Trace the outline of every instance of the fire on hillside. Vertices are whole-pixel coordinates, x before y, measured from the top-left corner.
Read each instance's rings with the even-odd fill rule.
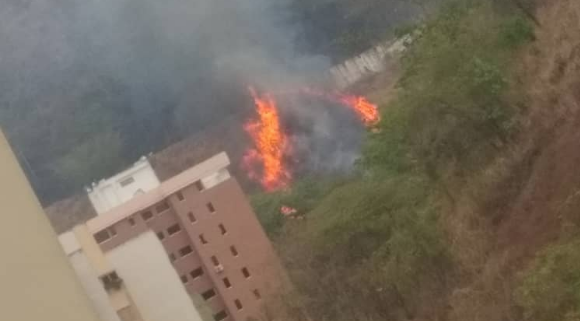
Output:
[[[293,147],[292,142],[289,138],[282,123],[282,117],[276,97],[283,94],[277,93],[259,93],[253,88],[249,88],[255,107],[257,117],[246,122],[244,128],[251,138],[254,146],[247,150],[242,161],[242,166],[251,180],[258,182],[266,192],[271,192],[288,187],[292,179],[292,170],[287,161],[293,157]],[[365,97],[340,93],[330,93],[309,89],[303,89],[289,94],[305,95],[325,100],[339,106],[348,107],[365,127],[370,128],[376,125],[380,119],[378,108]],[[283,95],[289,95],[285,91]]]

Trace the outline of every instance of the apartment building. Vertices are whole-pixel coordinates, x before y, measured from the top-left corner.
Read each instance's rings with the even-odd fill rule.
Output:
[[[135,243],[146,234],[154,235],[165,252],[164,260],[169,263],[193,302],[200,297],[209,308],[215,321],[230,320],[236,321],[259,320],[263,318],[263,306],[266,299],[276,293],[281,283],[281,270],[271,245],[238,183],[228,172],[230,161],[225,153],[221,153],[163,182],[151,177],[153,171],[143,158],[131,168],[108,179],[92,185],[87,191],[98,215],[86,223],[87,228],[115,268],[123,266],[118,272],[123,279],[132,279],[133,284],[146,284],[147,279],[157,277],[155,270],[136,263],[138,256],[148,256],[148,247],[142,243]],[[131,255],[118,250],[131,245],[134,249]]]
[[[203,321],[196,306],[192,305],[191,298],[185,290],[179,278],[168,260],[164,249],[154,233],[150,231],[143,233],[122,245],[110,251],[105,255],[86,226],[82,224],[59,236],[59,240],[91,301],[102,321]]]
[[[34,320],[53,321],[100,321],[98,317],[61,248],[54,232],[35,195],[2,132],[0,131],[0,201],[2,208],[0,215],[2,222],[0,226],[1,233],[0,252],[3,258],[0,267],[0,320],[30,321]]]

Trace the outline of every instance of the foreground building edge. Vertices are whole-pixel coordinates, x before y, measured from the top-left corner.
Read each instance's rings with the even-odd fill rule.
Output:
[[[0,201],[4,205],[2,215],[0,252],[4,256],[0,268],[0,303],[0,315],[2,320],[16,320],[31,321],[35,320],[54,321],[99,321],[97,313],[91,304],[61,248],[53,230],[3,133],[0,130]]]

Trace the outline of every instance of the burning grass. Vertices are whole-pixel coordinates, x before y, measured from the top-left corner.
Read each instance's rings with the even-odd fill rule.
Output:
[[[266,193],[288,188],[292,179],[293,173],[292,163],[305,163],[300,157],[312,158],[311,154],[298,155],[292,141],[289,137],[288,126],[284,126],[283,115],[274,94],[270,93],[258,94],[255,89],[250,88],[250,92],[253,98],[257,117],[247,122],[244,128],[251,138],[254,146],[245,153],[242,166],[252,180],[259,182]],[[379,122],[380,117],[377,105],[370,103],[366,97],[336,93],[326,93],[310,89],[306,89],[291,93],[283,93],[287,95],[304,95],[317,97],[335,103],[340,106],[348,107],[364,126],[369,127],[375,126]],[[323,124],[312,124],[316,126],[326,126]],[[333,160],[327,160],[327,163],[331,164]],[[308,128],[309,132],[317,129]],[[301,106],[303,110],[307,106]],[[296,112],[299,116],[302,112]]]

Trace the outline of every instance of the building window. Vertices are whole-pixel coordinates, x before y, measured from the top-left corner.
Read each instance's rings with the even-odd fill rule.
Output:
[[[161,213],[169,209],[169,204],[167,202],[163,201],[156,205],[156,209],[157,213]]]
[[[223,224],[219,224],[218,226],[222,235],[225,235],[227,232],[227,230],[226,230],[224,225]]]
[[[218,266],[220,263],[216,256],[212,256],[211,259],[212,262],[214,266]]]
[[[183,201],[185,199],[182,193],[180,192],[178,192],[175,194],[177,198],[179,201]]]
[[[171,236],[181,231],[181,228],[179,224],[177,223],[168,228],[167,231],[168,235]]]
[[[216,295],[216,293],[214,289],[209,289],[201,294],[204,300],[206,300],[206,301],[212,298]]]
[[[134,178],[133,177],[129,177],[127,178],[122,180],[118,183],[122,186],[120,187],[125,187],[135,182]]]
[[[132,227],[136,225],[135,219],[132,217],[128,219],[128,222],[130,225]]]
[[[239,299],[235,299],[237,300],[234,300],[234,302],[236,306],[236,307],[238,310],[242,310],[243,308],[243,307],[240,300]]]
[[[188,279],[186,275],[181,275],[180,278],[182,282],[183,284],[184,282],[184,284],[188,282]]]
[[[228,316],[227,312],[224,310],[221,311],[214,315],[214,320],[217,321],[221,321],[227,318]]]
[[[214,213],[216,211],[215,208],[211,202],[210,202],[206,204],[206,206],[210,213]]]
[[[258,289],[255,289],[251,292],[253,293],[255,298],[259,300],[260,298],[261,300],[261,295]]]
[[[197,190],[201,192],[202,191],[205,189],[203,183],[202,184],[201,180],[199,180],[194,183]]]
[[[188,217],[191,223],[193,223],[197,222],[197,221],[193,213],[191,212],[189,212],[188,215]]]
[[[180,256],[183,257],[188,255],[192,253],[193,251],[191,247],[191,246],[188,245],[180,249],[179,252]]]
[[[169,256],[170,261],[172,262],[176,261],[177,258],[176,257],[174,253],[170,253]]]
[[[114,228],[112,227],[109,228],[104,230],[103,230],[93,235],[96,241],[96,242],[100,244],[106,241],[115,236],[116,236],[116,232]]]
[[[223,282],[225,287],[227,288],[231,288],[232,286],[228,278],[226,277],[227,278],[223,278]]]
[[[141,215],[143,219],[143,220],[147,221],[153,218],[153,215],[151,211],[144,211],[146,212],[142,212]]]
[[[239,254],[235,246],[231,245],[233,246],[230,246],[230,250],[233,256],[237,257]]]
[[[103,285],[106,290],[115,289],[119,289],[121,285],[122,281],[118,276],[116,272],[114,271],[100,277],[100,278],[103,283]]]
[[[165,237],[164,233],[161,231],[157,233],[157,238],[158,236],[159,240],[163,240]]]
[[[202,276],[204,273],[202,267],[200,267],[190,272],[190,275],[192,279],[195,279]]]
[[[245,267],[241,269],[242,273],[243,274],[245,278],[249,278],[251,276],[248,269]]]
[[[200,233],[199,238],[202,244],[207,244],[208,242],[205,238],[203,234],[201,234]]]

